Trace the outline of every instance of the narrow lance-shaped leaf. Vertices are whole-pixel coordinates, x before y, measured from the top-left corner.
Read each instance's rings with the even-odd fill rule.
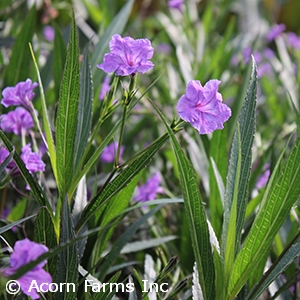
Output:
[[[197,265],[199,278],[203,296],[204,299],[215,299],[215,272],[213,258],[212,248],[211,246],[206,214],[203,205],[196,180],[195,173],[189,161],[184,154],[172,130],[168,125],[165,118],[151,100],[152,105],[155,109],[164,123],[170,137],[173,149],[176,159],[180,176],[180,181],[185,205],[184,205],[188,220],[193,249]]]
[[[60,96],[57,116],[56,125],[56,139],[57,161],[57,166],[58,182],[57,182],[62,199],[64,198],[72,181],[74,169],[74,153],[78,118],[77,120],[78,112],[79,88],[80,87],[79,78],[79,63],[78,44],[75,20],[74,14],[73,12],[71,35],[70,33],[70,38],[65,67],[60,92]]]
[[[39,70],[35,57],[31,44],[29,46],[34,63],[38,78],[40,93],[42,104],[43,120],[43,124],[46,137],[46,144],[48,149],[51,165],[53,170],[54,176],[57,180],[57,175],[56,156],[56,151],[54,143],[53,136],[51,130],[51,126],[48,115],[46,102],[45,98],[43,85],[40,74]],[[40,134],[43,135],[42,131]]]
[[[39,212],[35,221],[34,239],[37,243],[41,243],[45,245],[50,249],[55,247],[56,245],[57,247],[57,238],[52,218],[47,208],[43,207],[42,207]],[[55,274],[56,264],[56,257],[55,257],[48,259],[48,267],[49,271],[52,276]]]
[[[279,275],[294,261],[296,257],[300,256],[300,242],[295,243],[297,244],[292,245],[276,264],[276,266],[272,266],[270,270],[266,273],[258,283],[250,292],[247,298],[247,299],[256,300]]]
[[[56,300],[72,300],[76,298],[78,286],[78,271],[77,271],[79,263],[78,260],[78,254],[77,245],[78,244],[74,243],[59,253],[57,262],[56,273],[56,281],[58,284],[69,283],[71,288],[70,288],[65,285],[62,286],[62,289],[55,293],[54,298]],[[75,235],[74,231],[72,218],[67,197],[64,199],[61,222],[60,244],[70,241],[75,240]]]
[[[89,47],[87,46],[85,51],[80,73],[80,92],[78,112],[78,121],[77,126],[75,146],[74,153],[75,167],[77,167],[84,152],[86,147],[90,132],[92,120],[92,114],[93,92],[93,85],[92,80],[91,69],[89,61]]]
[[[238,119],[238,123],[240,127],[241,149],[241,170],[240,175],[237,171],[239,147],[238,134],[238,129],[236,128],[233,139],[231,151],[225,192],[224,215],[223,228],[222,232],[223,250],[222,255],[225,255],[227,235],[230,230],[229,225],[230,216],[232,207],[236,182],[236,177],[239,176],[238,194],[237,203],[236,228],[236,237],[235,256],[239,250],[240,244],[241,234],[244,222],[247,203],[248,191],[250,176],[252,152],[252,146],[254,138],[255,128],[255,110],[256,102],[257,80],[257,70],[255,62],[253,57],[252,62],[252,71],[248,87],[247,94]]]
[[[298,162],[300,161],[300,138],[298,138],[284,167],[281,162],[284,152],[282,154],[274,169],[265,191],[259,210],[249,233],[240,252],[237,257],[231,275],[229,285],[229,299],[233,299],[247,281],[251,273],[264,257],[280,228],[286,219],[293,205],[300,195],[300,166]]]

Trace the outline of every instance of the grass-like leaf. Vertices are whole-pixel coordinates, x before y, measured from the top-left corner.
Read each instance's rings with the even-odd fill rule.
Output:
[[[276,266],[272,266],[268,271],[261,279],[258,283],[256,287],[255,285],[252,290],[250,292],[247,298],[247,300],[256,300],[279,275],[294,261],[296,257],[300,256],[300,243],[299,240],[296,244],[292,245],[288,249],[276,264],[276,262],[273,264]]]
[[[55,230],[53,221],[51,217],[51,215],[46,207],[42,207],[39,212],[35,221],[34,239],[36,243],[41,243],[45,245],[50,249],[55,247],[56,245],[57,247],[57,238]],[[56,257],[55,257],[48,259],[48,269],[51,275],[54,276],[56,268]]]
[[[74,243],[67,248],[60,252],[58,256],[56,272],[56,281],[58,284],[63,283],[71,283],[75,285],[75,289],[72,288],[68,290],[64,284],[63,289],[55,293],[54,300],[65,300],[69,299],[72,300],[76,298],[78,286],[78,271],[77,271],[79,263],[78,260],[78,254],[77,245],[78,244]],[[72,218],[67,197],[66,197],[63,204],[62,216],[61,220],[60,243],[65,243],[65,242],[74,240],[75,236]]]
[[[75,147],[74,152],[75,168],[77,167],[85,151],[89,136],[91,127],[92,119],[93,90],[93,85],[91,71],[91,67],[89,61],[89,47],[87,46],[85,51],[80,73],[80,94],[78,112],[78,121],[76,135]]]
[[[57,176],[56,155],[56,151],[55,147],[52,133],[51,128],[51,126],[48,115],[46,102],[45,98],[43,85],[40,74],[39,70],[35,57],[31,44],[29,46],[36,71],[37,73],[39,85],[40,94],[42,102],[43,122],[44,129],[46,137],[46,145],[48,146],[48,150],[51,164],[54,175],[57,180]],[[43,138],[43,132],[40,132],[40,133]]]
[[[80,88],[79,75],[79,56],[78,43],[75,20],[74,14],[73,12],[72,26],[66,61],[60,92],[60,96],[57,116],[56,125],[56,139],[57,161],[57,182],[61,198],[63,200],[72,181],[74,169],[74,153],[78,118],[77,120],[78,112],[78,104]]]
[[[173,149],[176,159],[180,176],[180,180],[185,206],[185,210],[187,215],[192,243],[194,253],[197,265],[200,283],[204,300],[205,299],[215,299],[215,274],[212,249],[210,242],[210,238],[209,233],[206,214],[204,209],[196,180],[195,172],[189,161],[183,152],[172,130],[168,125],[165,118],[151,100],[152,105],[164,123],[170,137]]]
[[[236,130],[234,134],[230,156],[227,178],[225,194],[223,228],[222,233],[223,249],[222,254],[224,258],[227,245],[226,244],[227,237],[231,230],[229,225],[235,192],[236,188],[238,190],[236,224],[236,237],[234,238],[236,241],[234,256],[239,251],[242,228],[243,228],[248,196],[248,190],[250,177],[252,150],[252,146],[254,138],[255,128],[255,112],[256,102],[257,80],[257,70],[254,58],[252,61],[252,71],[249,83],[246,97],[239,116]],[[238,172],[239,148],[241,151],[241,163],[240,174]],[[239,143],[238,126],[240,129],[240,148],[239,147]],[[238,188],[236,185],[238,179]]]
[[[12,52],[7,69],[5,73],[4,80],[4,86],[12,86],[16,85],[19,81],[25,81],[28,77],[28,72],[30,65],[31,60],[30,57],[31,57],[28,45],[31,41],[34,33],[34,29],[36,14],[36,9],[35,5],[33,5],[15,41]]]
[[[300,166],[298,162],[300,161],[300,139],[298,138],[284,167],[281,163],[284,151],[278,161],[266,188],[259,210],[249,233],[240,252],[237,257],[231,275],[229,286],[229,299],[233,299],[247,281],[251,273],[269,250],[270,246],[289,213],[293,205],[300,195],[300,187],[299,183],[300,177]]]
[[[19,220],[10,224],[4,226],[0,228],[0,235],[1,235],[7,231],[12,229],[14,227],[32,218],[36,216],[37,215],[33,215],[26,217]]]

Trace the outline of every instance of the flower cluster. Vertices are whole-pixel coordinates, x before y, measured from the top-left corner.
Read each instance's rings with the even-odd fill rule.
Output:
[[[30,112],[37,115],[37,112],[33,108],[31,101],[34,96],[33,89],[39,84],[33,83],[29,78],[24,82],[20,82],[14,87],[7,87],[3,90],[1,103],[6,107],[13,106],[18,106],[15,110],[2,115],[0,126],[3,131],[8,132],[12,132],[17,135],[25,136],[28,130],[34,126],[33,119]],[[32,152],[30,144],[28,144],[23,146],[22,151],[21,158],[25,164],[30,173],[32,173],[45,170],[45,165],[41,158],[40,154]],[[9,153],[5,148],[1,148],[0,151],[1,152],[0,159],[2,163],[9,154]],[[6,169],[8,172],[16,167],[15,162],[10,162]]]
[[[16,273],[17,270],[28,263],[37,259],[44,253],[48,252],[48,248],[44,245],[33,242],[26,238],[27,239],[21,240],[16,242],[14,246],[14,251],[10,257],[10,267],[4,270],[4,276],[8,277]],[[32,281],[36,280],[38,287],[43,283],[52,283],[52,278],[50,274],[43,269],[47,262],[48,261],[44,260],[22,276],[18,280],[22,292],[33,299],[39,299],[40,297],[35,289],[29,289]]]
[[[35,94],[33,93],[33,89],[39,85],[36,83],[31,83],[33,82],[29,79],[28,79],[24,82],[20,82],[14,87],[7,87],[3,90],[2,95],[3,97],[1,102],[5,107],[14,106],[20,105],[24,107],[29,111],[33,110],[32,109],[32,105],[31,101],[33,98]]]

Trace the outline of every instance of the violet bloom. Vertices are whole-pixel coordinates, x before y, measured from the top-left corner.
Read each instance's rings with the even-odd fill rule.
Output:
[[[108,76],[106,76],[102,84],[102,86],[99,97],[99,100],[102,100],[100,101],[104,100],[106,94],[110,89],[110,84],[109,86],[110,81],[110,77]]]
[[[33,93],[33,89],[39,85],[36,83],[31,83],[33,82],[29,79],[28,79],[24,82],[20,82],[14,87],[7,87],[2,91],[2,95],[3,97],[1,102],[6,108],[12,105],[16,106],[19,105],[25,106],[24,107],[29,111],[33,110],[31,108],[32,106],[30,101],[32,100],[35,94]]]
[[[156,51],[160,53],[169,54],[170,54],[171,50],[171,46],[169,44],[165,43],[161,43],[157,45]]]
[[[247,64],[251,57],[252,49],[251,47],[247,47],[243,49],[242,52],[243,60],[244,64]]]
[[[267,183],[269,179],[270,175],[270,165],[268,164],[267,163],[264,167],[264,171],[262,175],[258,178],[258,180],[256,184],[256,188],[259,189],[263,188]]]
[[[270,42],[274,40],[279,36],[280,36],[280,35],[286,28],[285,24],[274,24],[276,25],[272,26],[266,36],[267,41]]]
[[[270,59],[274,58],[275,54],[274,51],[269,48],[265,48],[267,49],[264,49],[263,54],[266,59]]]
[[[48,252],[48,248],[44,245],[33,242],[26,238],[26,239],[16,242],[14,246],[14,251],[10,257],[10,268],[6,268],[4,272],[5,276],[10,276],[14,274],[19,268],[28,263],[35,260],[43,254]],[[33,299],[39,299],[40,297],[37,292],[35,288],[29,288],[33,280],[36,280],[37,285],[40,286],[42,283],[47,284],[52,284],[52,278],[50,274],[43,269],[47,262],[48,261],[44,260],[17,280],[19,282],[22,292]]]
[[[116,153],[117,151],[118,146],[118,142],[114,142],[106,146],[101,154],[100,158],[103,163],[109,163],[114,162]],[[120,155],[119,159],[121,159],[123,155],[125,147],[122,145],[120,148]]]
[[[257,74],[258,78],[262,77],[264,75],[268,75],[272,73],[272,67],[270,63],[268,62],[264,62],[260,64],[257,67]]]
[[[32,152],[30,144],[26,144],[22,149],[22,151],[21,158],[26,166],[26,167],[30,173],[32,173],[40,171],[45,171],[45,164],[42,160],[40,154],[33,152]]]
[[[169,0],[168,3],[169,8],[171,8],[179,10],[181,12],[182,12],[182,8],[184,1],[185,0]]]
[[[0,125],[2,130],[6,132],[12,132],[17,135],[19,135],[23,132],[24,133],[26,133],[26,131],[34,126],[34,123],[30,113],[25,109],[22,107],[17,107],[15,110],[1,116],[1,121]]]
[[[191,80],[187,86],[186,93],[178,100],[177,109],[179,115],[184,121],[188,122],[199,131],[199,134],[207,134],[212,132],[217,129],[223,129],[223,123],[228,120],[231,115],[231,109],[227,105],[222,103],[222,95],[218,92],[219,80],[210,80],[203,87],[199,80]]]
[[[126,37],[122,38],[119,34],[114,34],[109,44],[110,49],[110,53],[104,55],[104,62],[96,66],[101,69],[107,73],[116,72],[115,74],[119,76],[135,75],[137,73],[141,73],[143,74],[152,68],[153,68],[154,64],[149,60],[152,58],[154,51],[153,47],[151,46],[151,42],[147,39],[139,39],[135,40],[130,37]]]
[[[287,33],[287,35],[288,41],[290,46],[296,50],[300,49],[300,38],[297,34],[293,32],[291,32]]]
[[[135,200],[138,201],[145,202],[150,200],[154,200],[156,197],[157,193],[163,193],[163,190],[161,186],[160,188],[161,180],[160,176],[158,172],[156,172],[153,176],[146,181],[146,183],[138,188],[138,193],[135,197]]]
[[[45,39],[50,42],[53,42],[55,36],[55,32],[53,27],[49,25],[48,25],[44,27],[43,30],[43,34]]]

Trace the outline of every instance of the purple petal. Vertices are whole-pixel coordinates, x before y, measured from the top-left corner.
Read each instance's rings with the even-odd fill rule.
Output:
[[[222,103],[222,95],[218,92],[219,80],[209,80],[203,88],[199,81],[192,80],[194,81],[189,82],[187,87],[186,94],[179,99],[177,106],[178,113],[183,120],[191,123],[192,126],[197,129],[200,134],[205,134],[210,133],[217,129],[223,129],[223,123],[228,120],[231,115],[231,110],[227,105]]]

